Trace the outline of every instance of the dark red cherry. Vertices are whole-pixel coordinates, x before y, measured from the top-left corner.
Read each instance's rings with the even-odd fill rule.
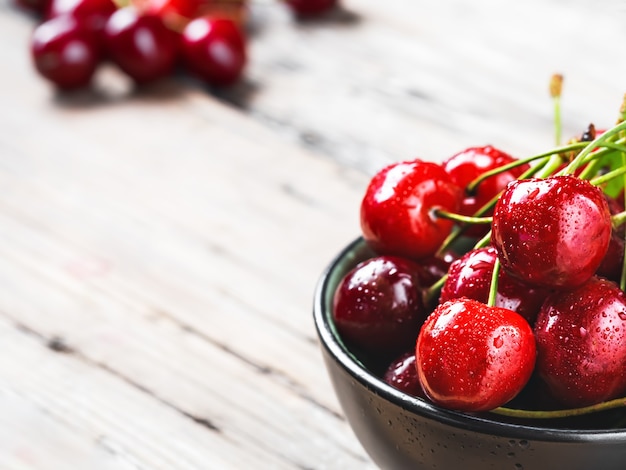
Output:
[[[384,382],[409,395],[417,397],[424,397],[418,378],[416,364],[415,352],[412,348],[410,351],[403,353],[389,364],[382,377]]]
[[[439,303],[458,298],[467,297],[484,303],[488,302],[494,267],[497,256],[495,248],[491,247],[485,247],[471,250],[450,265],[447,278],[441,290]],[[512,277],[504,270],[500,270],[498,278],[498,286],[495,305],[504,308],[514,311],[521,315],[532,325],[542,304],[550,290],[543,288],[530,286]]]
[[[336,289],[333,302],[333,317],[339,334],[348,342],[366,351],[395,355],[401,351],[405,351],[414,344],[419,329],[426,316],[419,284],[419,265],[404,258],[389,256],[381,256],[364,261],[358,265],[345,276]]]
[[[31,56],[35,67],[39,74],[62,89],[77,89],[89,85],[100,61],[100,51],[97,39],[92,31],[81,26],[76,18],[69,16],[61,16],[43,22],[36,27],[31,38]]]
[[[208,16],[204,16],[193,20],[187,24],[182,33],[182,53],[188,68],[201,79],[212,85],[225,86],[235,83],[241,76],[247,61],[246,40],[241,30],[233,20]]]
[[[585,283],[572,290],[552,293],[546,300],[539,313],[534,329],[538,348],[537,371],[550,388],[553,396],[567,407],[578,407],[591,405],[621,396],[626,392],[626,295],[613,282],[597,277],[593,277]]]
[[[104,42],[109,58],[138,83],[145,83],[159,79],[172,73],[178,56],[178,38],[175,33],[166,27],[161,18],[157,15],[139,12],[135,7],[130,6],[119,9],[109,17],[103,32]]]
[[[440,248],[441,244],[450,233],[454,222],[437,216],[434,210],[441,209],[451,212],[457,212],[463,196],[462,189],[451,181],[449,174],[438,164],[417,159],[416,160],[393,163],[380,170],[371,180],[361,203],[360,214],[361,229],[364,238],[375,251],[381,254],[399,255],[415,259],[422,259],[433,255]]]
[[[117,6],[113,0],[50,0],[47,17],[52,18],[60,16],[69,15],[74,17],[80,22],[82,26],[93,29],[95,31],[101,31],[110,15],[117,11]]]
[[[511,275],[538,287],[572,288],[585,282],[595,273],[607,252],[611,235],[611,217],[608,205],[602,191],[585,180],[572,176],[554,176],[543,179],[514,180],[507,186],[495,207],[492,226],[492,243],[496,249],[502,265]]]
[[[420,331],[416,344],[416,362],[419,380],[425,395],[436,404],[447,408],[465,411],[486,411],[505,404],[516,396],[524,387],[533,373],[536,353],[533,331],[525,319],[511,310],[487,305],[472,299],[463,298],[449,301],[439,305],[427,319]]]
[[[453,182],[462,188],[466,188],[469,184],[488,171],[494,170],[502,166],[517,161],[514,157],[492,146],[485,146],[481,147],[472,147],[454,155],[443,162],[443,167],[450,175]],[[480,209],[489,202],[503,190],[509,182],[518,178],[530,168],[528,164],[524,164],[499,173],[486,179],[479,184],[475,191],[471,192],[466,191],[459,211],[461,215],[472,216]],[[465,234],[477,237],[485,235],[490,227],[486,225],[472,225]],[[487,216],[492,215],[492,209],[482,215]]]
[[[337,5],[337,0],[285,0],[285,2],[288,6],[297,16],[304,17],[316,16],[329,11]]]

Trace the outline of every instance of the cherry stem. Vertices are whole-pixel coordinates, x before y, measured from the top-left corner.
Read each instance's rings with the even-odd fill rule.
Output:
[[[526,410],[501,407],[491,410],[492,413],[516,418],[539,419],[556,419],[584,415],[622,407],[626,407],[626,397],[622,397],[616,399],[584,407],[559,410]]]
[[[552,149],[543,153],[515,161],[501,166],[492,170],[486,171],[467,185],[466,192],[472,194],[475,192],[479,184],[490,177],[519,166],[544,159],[548,162],[547,157],[554,155],[583,149],[588,144],[585,142],[578,142],[554,149]],[[542,168],[540,167],[533,167],[528,175],[522,175],[519,179],[533,175]],[[559,160],[559,165],[561,164],[561,160]]]
[[[599,186],[608,182],[614,178],[625,175],[626,173],[626,166],[622,166],[615,170],[610,171],[602,175],[595,177],[588,181],[595,186]]]
[[[446,273],[436,282],[427,288],[424,292],[423,296],[425,305],[431,305],[435,298],[440,292],[448,277],[448,274]]]
[[[559,146],[561,141],[561,133],[562,129],[561,120],[561,104],[560,100],[562,91],[563,77],[561,74],[555,74],[551,77],[549,89],[551,96],[553,100],[554,112],[554,117],[555,137],[556,145]]]
[[[608,140],[626,129],[626,121],[613,127],[592,141],[588,143],[574,159],[561,171],[558,174],[562,175],[573,174],[585,161],[588,155],[608,141]]]
[[[500,262],[499,257],[496,256],[494,263],[489,293],[487,304],[490,307],[494,307],[496,303],[497,298],[498,284],[498,279],[501,265]]]
[[[622,211],[622,212],[615,214],[611,217],[611,221],[614,228],[618,227],[623,224],[626,223],[626,211]]]
[[[455,221],[466,224],[490,224],[492,221],[492,217],[482,217],[466,216],[459,214],[453,213],[437,208],[432,210],[432,213],[437,217]]]

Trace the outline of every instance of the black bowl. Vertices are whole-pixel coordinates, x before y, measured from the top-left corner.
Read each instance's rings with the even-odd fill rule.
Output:
[[[314,297],[314,318],[326,366],[342,409],[360,443],[375,463],[383,469],[398,470],[408,469],[473,470],[501,469],[508,470],[590,470],[626,470],[626,429],[614,429],[582,424],[578,427],[556,425],[554,421],[530,422],[513,420],[491,413],[476,415],[443,409],[419,398],[410,396],[386,384],[349,350],[338,335],[332,320],[332,300],[335,289],[342,277],[359,262],[374,255],[360,237],[346,247],[331,263],[319,280]]]

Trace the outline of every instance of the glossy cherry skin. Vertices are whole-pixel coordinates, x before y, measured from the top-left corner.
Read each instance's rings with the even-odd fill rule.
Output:
[[[175,33],[166,27],[160,17],[152,14],[142,13],[133,7],[125,7],[119,9],[109,17],[103,32],[104,42],[109,58],[137,83],[141,84],[156,80],[171,74],[178,57],[178,38]]]
[[[401,351],[405,351],[414,344],[418,331],[426,316],[419,285],[419,266],[410,260],[391,256],[381,256],[364,261],[351,270],[342,280],[335,291],[333,303],[333,318],[340,336],[347,342],[366,352],[373,352],[393,356]]]
[[[77,19],[82,25],[95,31],[101,31],[110,15],[114,13],[117,9],[117,5],[111,0],[50,0],[47,15],[48,19],[60,16],[69,15]]]
[[[292,11],[299,17],[307,17],[319,15],[329,11],[337,5],[337,0],[285,0],[285,2]]]
[[[416,362],[419,380],[425,395],[436,404],[446,408],[464,411],[487,411],[503,405],[515,397],[524,387],[532,375],[535,363],[536,351],[533,331],[525,319],[513,311],[497,307],[490,307],[473,299],[461,298],[440,304],[427,319],[420,332],[416,344]]]
[[[622,268],[624,259],[625,227],[623,224],[612,228],[610,243],[606,254],[596,272],[596,275],[609,279],[619,284],[622,274]],[[606,196],[610,211],[612,215],[618,214],[624,210],[623,205],[620,201],[623,201],[623,194],[620,199],[610,197]]]
[[[508,184],[494,210],[491,240],[497,251],[502,265],[512,276],[539,287],[572,288],[582,284],[594,274],[600,265],[607,251],[611,235],[611,217],[608,205],[601,190],[582,179],[572,176],[554,176],[543,179],[518,180]]]
[[[466,190],[459,211],[461,215],[474,216],[483,206],[489,202],[503,190],[509,182],[519,178],[524,172],[530,168],[527,163],[499,173],[486,179],[480,183],[475,191],[470,193],[466,189],[469,184],[486,172],[517,161],[514,157],[492,146],[485,146],[481,147],[471,147],[450,157],[442,163],[443,168],[449,173],[453,182]],[[473,226],[465,233],[469,236],[479,237],[485,235],[490,227],[482,224]],[[493,208],[481,215],[488,216],[492,214]]]
[[[454,213],[458,211],[463,195],[462,189],[452,182],[447,172],[438,164],[417,159],[416,160],[393,163],[382,169],[371,179],[361,203],[360,212],[360,221],[363,238],[377,253],[398,255],[419,260],[433,255],[440,247],[442,242],[450,233],[454,222],[434,215],[434,209],[441,209]]]
[[[36,27],[31,38],[31,54],[34,65],[39,74],[62,89],[77,89],[89,85],[101,58],[98,42],[92,31],[80,26],[78,20],[69,16],[62,16],[45,21]]]
[[[591,405],[622,396],[626,391],[626,295],[613,282],[594,276],[584,284],[570,291],[556,292],[547,298],[537,318],[534,330],[537,342],[537,371],[549,387],[554,397],[567,407],[578,407]]]
[[[496,250],[492,247],[485,247],[471,250],[455,261],[450,266],[446,280],[441,290],[439,303],[458,298],[465,297],[487,303],[489,296],[495,262],[497,258]],[[512,310],[521,315],[532,325],[544,300],[551,291],[543,288],[530,286],[512,277],[505,271],[501,269],[498,278],[498,286],[495,305],[504,308]]]
[[[187,66],[194,74],[211,85],[224,86],[232,85],[241,77],[247,61],[246,40],[241,30],[234,21],[228,19],[205,16],[193,20],[187,24],[182,33],[182,43],[181,50]]]
[[[392,361],[384,372],[382,377],[384,382],[409,395],[417,397],[424,397],[417,373],[415,351],[413,350],[403,353]]]

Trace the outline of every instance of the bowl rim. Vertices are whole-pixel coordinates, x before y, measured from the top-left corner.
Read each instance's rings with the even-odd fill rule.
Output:
[[[420,398],[410,396],[387,384],[354,360],[345,345],[338,338],[332,322],[332,313],[326,311],[326,298],[332,274],[346,257],[358,247],[366,244],[362,236],[359,236],[342,249],[331,261],[323,271],[315,287],[313,313],[315,326],[321,344],[337,364],[355,380],[384,399],[404,409],[410,413],[431,419],[465,431],[471,431],[484,434],[493,434],[513,439],[533,441],[577,442],[584,441],[626,441],[626,430],[605,429],[581,430],[529,425],[490,420],[485,417],[441,408]]]

